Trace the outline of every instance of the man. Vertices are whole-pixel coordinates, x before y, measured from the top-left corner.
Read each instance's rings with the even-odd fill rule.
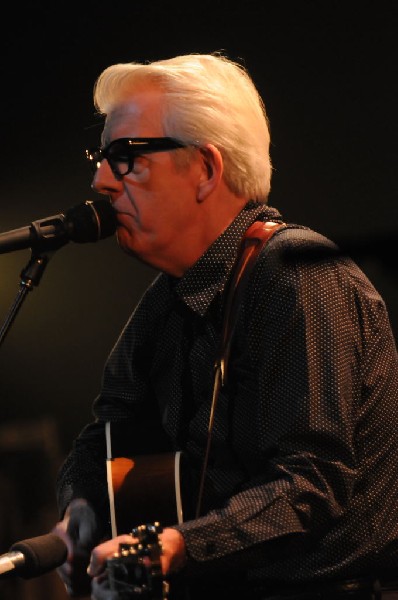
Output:
[[[390,577],[398,565],[398,369],[397,352],[384,302],[360,269],[325,238],[303,226],[284,224],[278,211],[266,205],[270,187],[269,131],[264,105],[246,70],[221,55],[189,55],[147,64],[117,64],[103,71],[95,85],[95,106],[106,117],[101,148],[87,153],[94,168],[93,190],[109,196],[117,215],[117,236],[121,249],[161,272],[140,301],[108,359],[100,393],[94,404],[95,421],[83,429],[60,472],[58,486],[61,520],[54,529],[69,543],[69,558],[59,571],[72,595],[79,592],[77,559],[88,559],[93,598],[118,598],[118,592],[111,591],[106,559],[118,553],[122,541],[134,547],[138,539],[125,529],[111,539],[106,467],[106,438],[117,456],[137,456],[169,450],[183,452],[190,507],[181,523],[167,523],[160,535],[162,576],[171,582],[171,598],[183,588],[190,598],[373,598],[380,580]],[[222,383],[217,387],[214,374],[237,256],[245,232],[257,221],[279,225],[261,252],[231,314],[227,337],[228,359]],[[132,505],[127,504],[131,527],[140,525]],[[159,514],[163,496],[158,496]]]

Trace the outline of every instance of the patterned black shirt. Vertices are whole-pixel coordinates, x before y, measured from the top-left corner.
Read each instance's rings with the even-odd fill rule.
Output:
[[[196,575],[232,572],[251,581],[292,583],[347,578],[398,566],[398,365],[396,348],[384,302],[360,269],[327,239],[305,227],[291,225],[277,232],[260,255],[243,297],[234,334],[226,382],[218,399],[201,516],[176,526],[184,535],[189,560],[187,572]],[[106,520],[107,503],[103,422],[110,420],[120,425],[121,452],[140,453],[180,448],[188,459],[193,492],[196,488],[207,438],[213,379],[213,369],[222,323],[224,292],[244,232],[254,220],[280,220],[277,210],[251,202],[190,270],[179,280],[161,273],[145,293],[116,344],[105,367],[102,390],[93,407],[96,420],[82,431],[59,475],[58,490],[61,514],[73,497],[87,497]]]

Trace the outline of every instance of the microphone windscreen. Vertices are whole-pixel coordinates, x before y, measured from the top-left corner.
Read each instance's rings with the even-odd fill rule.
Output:
[[[68,209],[65,215],[66,225],[68,229],[69,238],[75,242],[81,243],[97,241],[113,235],[116,229],[116,214],[109,200],[98,200],[94,201],[87,201]]]
[[[11,546],[10,551],[17,551],[22,553],[25,558],[24,564],[18,570],[18,575],[26,578],[35,577],[46,573],[60,566],[66,561],[67,555],[67,547],[64,541],[59,537],[54,534],[50,533],[45,535],[40,536],[20,541],[15,543]]]

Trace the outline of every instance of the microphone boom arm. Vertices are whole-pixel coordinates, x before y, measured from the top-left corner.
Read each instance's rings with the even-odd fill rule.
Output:
[[[64,213],[32,222],[29,227],[23,227],[0,235],[0,253],[31,247],[31,257],[26,267],[22,270],[19,291],[0,330],[0,347],[28,292],[38,285],[52,253],[70,241],[81,243],[94,242],[112,235],[116,229],[116,220],[115,213],[109,201],[100,200],[96,201],[87,201],[71,208]]]

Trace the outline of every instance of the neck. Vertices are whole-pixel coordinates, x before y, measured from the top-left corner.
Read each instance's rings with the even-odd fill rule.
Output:
[[[233,221],[245,206],[248,200],[244,198],[239,198],[231,194],[230,198],[217,203],[205,202],[201,203],[198,209],[197,219],[193,218],[190,225],[181,235],[180,243],[176,247],[176,251],[175,256],[161,269],[165,272],[176,277],[182,277],[187,270],[191,268],[211,245],[225,230]]]

